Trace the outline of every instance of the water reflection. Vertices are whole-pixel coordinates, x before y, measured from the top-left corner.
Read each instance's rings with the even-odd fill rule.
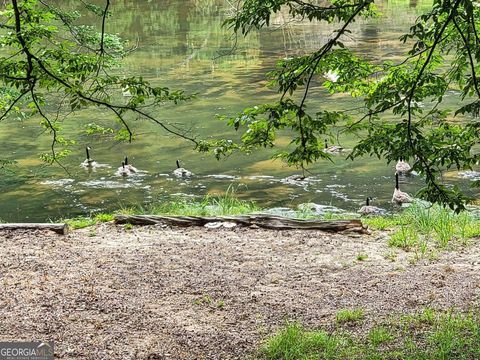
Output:
[[[4,156],[19,160],[15,176],[7,175],[0,178],[2,189],[0,218],[11,221],[42,220],[80,214],[167,199],[176,194],[195,196],[225,192],[230,185],[236,187],[238,197],[257,201],[261,206],[294,207],[301,203],[313,203],[350,210],[359,209],[367,196],[373,196],[378,206],[391,208],[389,204],[394,187],[393,164],[388,165],[376,159],[361,159],[351,162],[342,155],[335,158],[335,165],[325,160],[312,167],[310,176],[298,183],[285,182],[286,178],[297,172],[281,163],[269,159],[274,152],[267,150],[250,155],[234,155],[218,162],[213,158],[192,152],[191,145],[161,132],[154,124],[140,120],[133,120],[132,127],[139,139],[132,144],[118,144],[100,137],[92,139],[77,131],[93,120],[102,125],[110,125],[110,113],[96,109],[74,114],[75,121],[65,123],[64,128],[77,142],[74,155],[66,161],[71,177],[58,167],[43,167],[37,154],[48,151],[50,139],[43,135],[36,119],[26,121],[19,127],[18,123],[2,124],[0,139]],[[230,56],[218,56],[232,47],[231,32],[220,25],[230,10],[228,2],[219,0],[124,1],[115,1],[108,31],[119,34],[139,47],[126,61],[126,67],[117,70],[122,74],[140,74],[155,83],[199,94],[196,99],[180,106],[165,106],[157,116],[164,121],[188,128],[204,137],[236,137],[232,130],[217,120],[215,114],[233,114],[247,106],[276,99],[275,91],[265,88],[265,73],[273,68],[276,59],[320,48],[336,25],[292,22],[286,13],[278,13],[273,20],[275,31],[264,30],[239,40],[237,53]],[[380,3],[380,10],[390,17],[354,23],[351,36],[344,40],[361,54],[372,58],[397,60],[404,50],[398,40],[399,35],[406,30],[421,10],[431,6],[431,1],[391,1]],[[313,98],[323,97],[323,106],[332,109],[355,107],[356,101],[342,95],[330,96],[323,89],[315,88]],[[134,165],[149,172],[123,179],[114,175],[115,170],[127,154]],[[100,167],[89,173],[78,166],[84,159],[84,149],[88,144],[95,150],[95,160],[111,167]],[[188,179],[174,177],[175,159],[181,159],[183,166],[196,174]],[[419,187],[420,179],[404,179],[403,190],[413,193]],[[79,1],[57,0],[58,5],[72,9],[80,9]],[[345,147],[352,148],[354,138],[341,139]],[[92,24],[97,19],[91,14],[81,21]],[[285,133],[277,141],[287,146],[289,139]]]

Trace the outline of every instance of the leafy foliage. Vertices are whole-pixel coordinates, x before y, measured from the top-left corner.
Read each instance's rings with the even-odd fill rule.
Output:
[[[40,156],[45,161],[51,163],[69,154],[68,148],[74,142],[61,136],[62,124],[71,113],[91,106],[109,110],[120,126],[104,127],[94,123],[87,125],[86,134],[112,135],[118,141],[132,141],[134,135],[128,123],[134,118],[143,118],[158,124],[163,130],[191,141],[197,146],[197,141],[168,123],[158,120],[154,114],[158,108],[169,102],[175,104],[193,97],[181,91],[173,91],[165,87],[155,86],[142,78],[133,76],[123,78],[115,74],[115,70],[129,51],[123,41],[116,35],[106,33],[105,29],[107,20],[110,15],[110,0],[105,0],[103,6],[87,2],[83,2],[85,12],[98,17],[98,28],[81,24],[81,12],[60,8],[62,2],[57,2],[46,0],[13,0],[5,2],[4,8],[0,12],[0,46],[2,50],[0,57],[0,121],[8,117],[40,117],[40,124],[52,137],[51,151]]]
[[[434,0],[431,9],[417,19],[408,32],[399,39],[411,48],[400,63],[372,61],[357,55],[341,41],[349,32],[349,25],[361,17],[380,16],[371,0],[351,0],[315,2],[306,2],[299,0],[245,0],[235,16],[225,23],[235,31],[245,35],[252,30],[270,26],[271,15],[282,10],[288,11],[292,18],[300,20],[321,21],[338,24],[338,28],[321,48],[313,52],[278,61],[276,69],[268,74],[270,87],[276,87],[281,95],[278,102],[250,107],[228,121],[237,130],[242,130],[241,145],[233,142],[227,152],[239,149],[249,151],[257,147],[276,147],[275,140],[280,130],[293,134],[290,148],[280,150],[277,156],[289,163],[303,168],[319,159],[330,157],[323,149],[323,140],[335,131],[356,133],[360,140],[349,155],[352,160],[360,156],[376,156],[390,162],[402,157],[414,161],[413,169],[425,177],[425,186],[417,195],[430,201],[442,203],[457,211],[461,211],[468,200],[458,188],[446,186],[442,183],[442,172],[449,169],[470,169],[480,161],[478,149],[480,134],[480,90],[479,83],[480,39],[477,28],[480,21],[480,8],[473,0]],[[347,109],[332,111],[322,110],[313,114],[308,111],[307,103],[320,100],[308,97],[314,80],[320,81],[330,93],[345,93],[364,99],[361,114]],[[441,106],[446,93],[450,89],[458,90],[460,107],[451,112]],[[462,116],[460,121],[452,122],[453,116]],[[398,120],[391,120],[392,115]]]

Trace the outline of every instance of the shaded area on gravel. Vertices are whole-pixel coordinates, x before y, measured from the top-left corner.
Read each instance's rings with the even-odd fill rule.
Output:
[[[127,231],[118,226],[104,224],[62,236],[45,232],[0,232],[2,259],[0,263],[0,340],[54,340],[58,359],[237,359],[253,353],[263,339],[289,319],[301,320],[306,326],[316,327],[331,322],[338,310],[352,307],[364,309],[369,321],[394,313],[408,313],[426,307],[441,309],[469,309],[477,306],[480,283],[480,245],[476,243],[465,249],[441,254],[438,260],[409,265],[411,255],[400,251],[395,261],[390,261],[384,233],[362,236],[329,234],[313,231],[273,231],[253,229],[216,230],[143,227]],[[357,261],[358,253],[369,255],[366,261]]]

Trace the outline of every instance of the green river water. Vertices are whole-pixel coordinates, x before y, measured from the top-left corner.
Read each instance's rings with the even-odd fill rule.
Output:
[[[125,144],[98,138],[90,138],[79,133],[82,126],[93,121],[108,124],[110,113],[96,110],[81,111],[64,124],[65,133],[77,141],[72,155],[64,161],[69,173],[57,166],[44,166],[38,155],[49,150],[50,138],[41,132],[37,118],[22,122],[13,121],[2,123],[0,134],[2,157],[19,161],[12,172],[0,173],[0,218],[9,221],[41,221],[111,210],[134,204],[145,204],[181,196],[197,196],[223,193],[232,185],[240,198],[253,200],[263,207],[295,207],[301,203],[310,202],[337,207],[349,211],[357,209],[367,196],[374,196],[376,206],[392,209],[389,202],[394,186],[394,164],[387,165],[384,161],[369,158],[347,161],[343,155],[335,157],[335,164],[322,160],[310,168],[312,174],[306,182],[290,184],[282,180],[298,171],[277,161],[268,160],[274,151],[265,150],[249,155],[237,154],[221,161],[193,151],[191,144],[169,136],[157,126],[145,121],[133,121],[133,128],[140,135],[133,144]],[[158,118],[189,128],[200,137],[217,136],[235,136],[232,130],[216,118],[215,114],[233,114],[245,107],[275,99],[277,94],[265,87],[265,73],[274,67],[276,59],[319,48],[337,26],[320,23],[293,23],[285,14],[274,17],[272,29],[251,34],[247,39],[240,39],[235,55],[218,57],[232,46],[231,33],[220,26],[231,9],[227,0],[186,0],[138,1],[114,1],[113,15],[109,20],[109,30],[139,45],[120,71],[123,75],[139,74],[155,83],[199,94],[196,99],[177,106],[167,106],[159,110]],[[430,1],[397,1],[383,1],[378,5],[387,18],[359,22],[353,25],[351,37],[346,41],[360,53],[371,58],[398,59],[405,50],[398,40],[422,9],[428,8]],[[357,104],[348,97],[340,95],[330,96],[320,88],[315,88],[311,99],[322,98],[322,102],[332,109],[352,108]],[[122,179],[114,174],[124,155],[128,155],[134,165],[146,173]],[[110,165],[89,173],[79,165],[85,158],[84,149],[86,145],[92,146],[92,157],[100,163]],[[178,179],[172,175],[177,158],[195,175],[189,179]],[[414,193],[421,185],[422,177],[402,179],[402,190]],[[468,181],[459,179],[455,172],[447,175],[450,182],[467,186]],[[342,145],[348,148],[354,144],[354,138],[341,138]],[[286,137],[278,140],[282,144],[288,144]],[[72,8],[76,2],[70,1]]]

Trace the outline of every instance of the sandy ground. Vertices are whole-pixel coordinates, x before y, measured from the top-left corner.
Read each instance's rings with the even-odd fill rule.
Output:
[[[409,264],[413,254],[400,251],[394,260],[391,255],[392,249],[386,246],[386,233],[359,236],[335,235],[312,231],[273,231],[253,229],[218,230],[142,227],[126,230],[119,226],[104,224],[62,236],[47,232],[0,232],[0,340],[54,340],[57,359],[242,359],[251,355],[265,337],[290,319],[300,320],[309,327],[329,326],[340,308],[363,308],[367,315],[367,321],[373,321],[389,314],[410,312],[427,307],[442,309],[469,309],[478,307],[480,279],[480,240],[466,248],[440,253],[438,259]],[[369,255],[366,261],[357,261],[358,253]]]

